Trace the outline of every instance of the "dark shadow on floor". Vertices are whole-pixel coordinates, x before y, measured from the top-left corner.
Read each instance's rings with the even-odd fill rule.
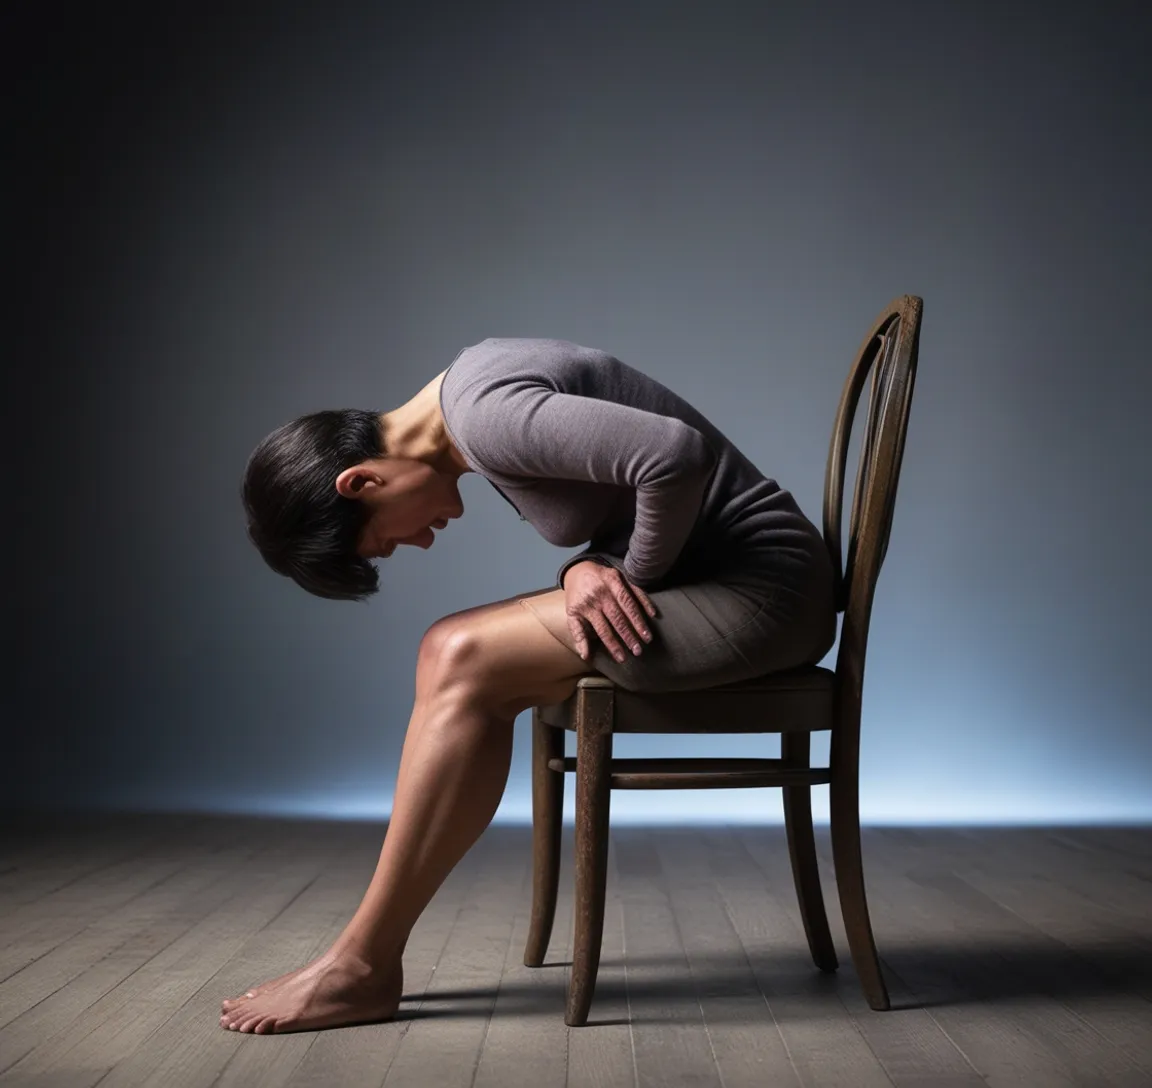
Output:
[[[982,1002],[1079,999],[1126,995],[1138,1002],[1152,999],[1152,949],[1139,943],[1085,946],[1061,951],[1024,944],[998,943],[993,947],[978,948],[969,943],[951,948],[895,950],[881,957],[892,1000],[892,1011]],[[709,971],[692,974],[680,955],[627,957],[628,983],[616,975],[621,963],[620,957],[603,957],[600,967],[614,974],[598,981],[592,1009],[598,1001],[619,1005],[627,999],[641,1020],[645,1003],[694,1003],[715,998],[747,999],[750,1011],[761,1008],[764,998],[785,1008],[789,995],[825,994],[831,1002],[849,987],[859,994],[857,978],[846,950],[840,950],[841,965],[837,972],[823,973],[792,950],[723,957],[709,953]],[[487,1008],[470,1008],[474,1002],[489,1003],[499,995],[501,1015],[554,1015],[563,1003],[568,974],[565,961],[553,960],[537,970],[549,979],[545,987],[506,981],[500,986],[405,993],[403,1001],[462,1002],[460,1009],[400,1009],[402,1017],[488,1015]],[[715,1021],[714,1011],[708,1010],[708,1020]]]

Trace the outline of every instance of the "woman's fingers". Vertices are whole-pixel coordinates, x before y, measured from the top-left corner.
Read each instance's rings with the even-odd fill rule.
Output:
[[[639,607],[633,599],[624,600],[628,590],[622,588],[620,597],[607,601],[604,607],[604,613],[614,629],[614,634],[618,634],[630,651],[636,655],[640,652],[642,645],[642,631],[647,631],[647,627],[640,614]]]
[[[574,640],[575,647],[582,659],[588,660],[590,653],[582,619],[579,615],[569,614],[568,618],[569,628]]]
[[[634,653],[639,652],[640,645],[639,640],[651,641],[651,632],[637,599],[640,595],[647,596],[640,588],[632,586],[622,574],[615,572],[615,576],[608,581],[611,597],[605,603],[605,610],[616,629]],[[652,605],[649,599],[646,607]]]
[[[576,650],[585,661],[592,656],[585,622],[593,629],[600,640],[617,661],[625,661],[627,653],[640,654],[644,643],[652,642],[653,634],[645,613],[654,618],[658,611],[646,592],[630,584],[620,571],[612,567],[589,564],[585,569],[582,564],[576,568],[583,583],[578,589],[570,584],[569,589],[574,590],[568,612],[568,622]]]
[[[652,633],[644,615],[643,610],[634,595],[644,592],[621,580],[622,584],[618,587],[617,598],[627,617],[630,624],[628,629],[617,627],[628,642],[632,643],[637,635],[646,642],[651,641]]]
[[[593,603],[584,616],[569,616],[569,626],[573,636],[577,651],[584,660],[590,659],[590,651],[583,626],[586,621],[593,629],[600,640],[618,661],[622,661],[626,658],[623,648],[612,627],[597,606]]]
[[[602,642],[618,661],[622,661],[626,658],[624,648],[611,624],[605,616],[600,606],[593,605],[586,618],[591,625]]]
[[[656,615],[656,607],[646,592],[642,589],[629,583],[630,588],[643,605],[649,616],[654,618]]]

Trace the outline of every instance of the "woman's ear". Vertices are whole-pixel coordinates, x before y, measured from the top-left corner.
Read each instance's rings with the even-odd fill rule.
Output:
[[[361,464],[344,469],[336,478],[335,486],[339,494],[346,498],[357,500],[363,498],[366,492],[373,488],[380,486],[382,482],[377,474],[366,465]]]

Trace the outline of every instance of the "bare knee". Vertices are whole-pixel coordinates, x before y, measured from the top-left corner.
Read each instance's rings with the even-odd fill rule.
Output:
[[[504,717],[512,717],[533,706],[563,701],[575,691],[580,675],[548,676],[545,670],[514,662],[507,652],[495,652],[482,625],[464,615],[456,614],[442,618],[430,626],[421,640],[417,658],[417,696],[460,697],[486,706]]]
[[[432,686],[442,688],[452,683],[474,685],[483,678],[478,642],[475,631],[454,614],[438,620],[429,627],[421,639],[417,655],[417,688]]]

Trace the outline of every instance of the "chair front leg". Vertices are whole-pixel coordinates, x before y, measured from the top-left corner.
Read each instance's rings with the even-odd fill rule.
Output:
[[[595,986],[601,951],[605,909],[610,816],[612,742],[611,721],[611,695],[584,693],[577,715],[577,763],[575,849],[575,916],[573,961],[564,1022],[569,1026],[586,1025]]]
[[[836,971],[838,962],[829,928],[820,880],[813,828],[810,785],[783,786],[783,802],[786,832],[792,870],[803,926],[815,965],[822,971]],[[806,731],[781,733],[781,756],[788,766],[810,768],[811,734]]]
[[[533,893],[530,927],[524,954],[524,965],[530,967],[539,967],[543,965],[552,932],[557,904],[560,862],[562,819],[565,773],[549,769],[549,760],[564,757],[564,730],[548,725],[541,720],[539,707],[533,707],[532,718]]]

